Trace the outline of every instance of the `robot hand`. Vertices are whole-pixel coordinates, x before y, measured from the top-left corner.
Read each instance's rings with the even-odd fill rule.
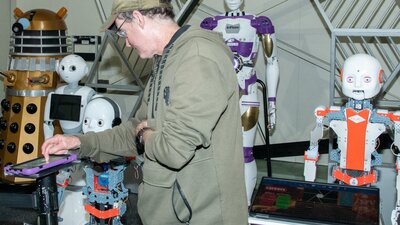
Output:
[[[276,103],[273,101],[269,101],[268,104],[268,128],[270,132],[275,128],[276,122]]]
[[[306,151],[304,157],[305,161],[304,170],[304,176],[306,181],[315,181],[316,175],[316,163],[318,159],[319,154],[318,153],[318,146],[315,146]]]
[[[54,129],[53,122],[51,121],[45,121],[44,124],[43,128],[44,130],[44,136],[45,140],[53,136],[54,134]]]
[[[306,181],[315,181],[316,175],[316,161],[312,160],[305,160],[304,175]]]
[[[400,223],[400,207],[398,206],[396,206],[395,210],[394,208],[391,215],[391,219],[392,225],[399,225]]]
[[[400,223],[400,174],[399,170],[400,164],[400,157],[398,156],[397,155],[396,162],[396,168],[397,172],[396,179],[396,189],[397,193],[396,202],[396,206],[393,210],[391,216],[392,225],[399,225]]]

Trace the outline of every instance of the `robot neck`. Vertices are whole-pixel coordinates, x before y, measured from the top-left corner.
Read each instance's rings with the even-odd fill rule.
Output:
[[[78,84],[78,82],[72,82],[74,83],[69,83],[65,88],[65,92],[68,93],[74,93],[80,88]]]
[[[234,10],[226,12],[225,16],[244,16],[245,14],[245,12],[244,11],[240,11],[240,9],[235,9],[237,10]]]
[[[373,107],[369,99],[360,100],[356,100],[351,98],[349,98],[349,100],[347,104],[346,103],[346,107],[355,109],[356,110],[370,109],[371,111],[373,108]]]

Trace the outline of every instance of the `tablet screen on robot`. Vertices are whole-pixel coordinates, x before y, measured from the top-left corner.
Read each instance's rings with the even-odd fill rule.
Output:
[[[52,94],[51,97],[50,116],[49,114],[50,119],[66,120],[71,121],[80,121],[81,100],[81,96],[77,95]]]

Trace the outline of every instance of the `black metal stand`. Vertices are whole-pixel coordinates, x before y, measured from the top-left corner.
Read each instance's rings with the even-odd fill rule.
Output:
[[[58,204],[57,191],[56,176],[55,172],[45,176],[37,179],[37,190],[33,193],[35,197],[35,208],[38,213],[38,225],[58,225]]]
[[[36,210],[38,214],[37,219],[37,225],[58,225],[58,194],[57,189],[56,176],[58,171],[64,168],[69,167],[77,163],[70,163],[59,165],[29,176],[17,176],[20,177],[27,178],[36,179],[36,183],[28,186],[26,191],[18,191],[18,193],[11,193],[13,188],[8,188],[6,193],[0,193],[0,203],[4,206],[10,207],[27,208],[32,208]],[[31,188],[36,185],[36,189],[32,193],[27,193]],[[12,187],[12,184],[7,185]]]
[[[272,177],[272,172],[271,159],[269,149],[270,142],[269,144],[269,131],[267,126],[268,124],[268,110],[266,98],[267,98],[266,90],[266,86],[264,82],[258,79],[257,78],[257,82],[262,86],[263,96],[263,101],[264,119],[265,137],[264,135],[266,148],[265,155],[265,156],[267,167],[267,175],[268,177]]]

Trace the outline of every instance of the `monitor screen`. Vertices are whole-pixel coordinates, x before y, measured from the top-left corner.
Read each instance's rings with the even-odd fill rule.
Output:
[[[373,225],[379,225],[379,189],[370,187],[356,187],[344,185],[309,182],[274,178],[263,177],[251,206],[250,214],[266,215],[271,218],[285,218],[293,220],[307,221],[328,224],[341,224],[362,225],[366,224]]]
[[[51,97],[50,116],[49,114],[50,119],[59,120],[77,121],[78,123],[80,120],[81,100],[81,96],[77,95],[52,94]]]

